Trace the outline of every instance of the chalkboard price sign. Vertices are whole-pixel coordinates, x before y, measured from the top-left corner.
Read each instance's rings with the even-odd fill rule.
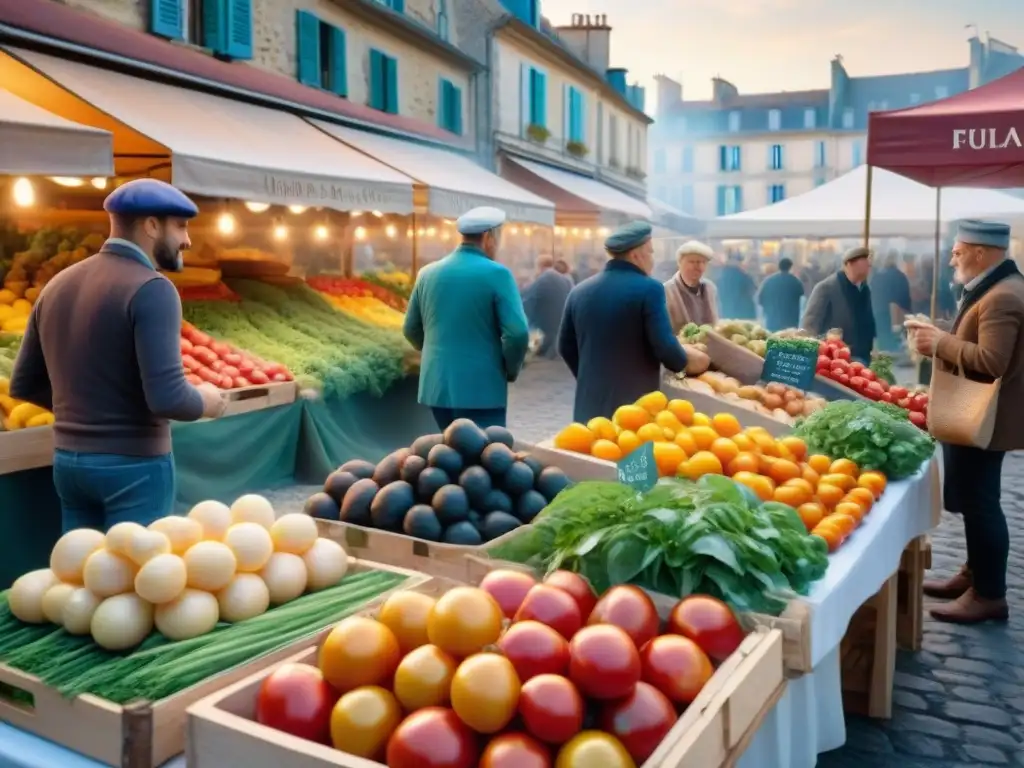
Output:
[[[647,442],[640,446],[617,463],[617,469],[619,482],[628,485],[640,493],[649,490],[658,482],[658,471],[654,456],[653,443]]]
[[[760,380],[767,382],[778,382],[807,392],[811,389],[814,379],[818,355],[816,345],[807,347],[775,345],[769,343]]]

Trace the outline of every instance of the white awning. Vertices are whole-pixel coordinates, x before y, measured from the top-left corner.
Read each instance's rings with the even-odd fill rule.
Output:
[[[336,141],[296,115],[214,95],[142,79],[24,50],[8,51],[84,101],[171,151],[172,182],[183,190],[202,195],[261,202],[325,207],[339,210],[368,209],[407,214],[413,210],[412,179]]]
[[[492,173],[466,157],[446,150],[358,130],[319,120],[310,120],[313,124],[345,143],[389,165],[428,187],[428,212],[446,218],[456,218],[472,208],[487,205],[503,209],[510,220],[552,226],[554,222],[554,204]]]
[[[653,218],[652,210],[646,203],[600,181],[574,173],[520,158],[510,158],[513,162],[547,182],[584,201],[604,211],[623,214],[649,220]]]
[[[113,176],[113,137],[106,131],[80,125],[53,114],[0,88],[0,173],[15,175],[92,176]]]

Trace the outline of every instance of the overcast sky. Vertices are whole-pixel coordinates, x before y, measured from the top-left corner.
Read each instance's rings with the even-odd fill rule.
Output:
[[[628,67],[631,79],[648,86],[648,110],[654,111],[653,76],[661,72],[683,82],[685,98],[708,98],[711,78],[718,75],[734,83],[744,93],[829,87],[829,59],[840,53],[851,76],[966,67],[969,59],[967,40],[974,31],[964,27],[972,23],[981,31],[1024,50],[1024,0],[757,0],[542,0],[542,13],[556,25],[569,24],[572,13],[605,13],[612,28],[611,66]]]

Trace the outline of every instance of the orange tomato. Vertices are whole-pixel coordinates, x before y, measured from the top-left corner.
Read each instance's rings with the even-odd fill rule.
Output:
[[[801,477],[801,471],[799,466],[795,463],[786,459],[781,458],[771,463],[768,474],[775,482],[780,484],[793,479]]]
[[[833,473],[829,473],[821,476],[820,483],[832,485],[840,488],[844,491],[848,491],[857,486],[855,478],[847,474]]]
[[[847,492],[843,500],[851,500],[857,502],[862,507],[865,514],[870,511],[874,503],[874,497],[872,493],[869,489],[861,487],[857,487]]]
[[[812,535],[817,536],[825,541],[829,552],[833,553],[840,547],[844,539],[840,530],[832,526],[827,526],[820,524],[812,530]]]
[[[665,429],[670,429],[674,432],[680,431],[684,426],[670,410],[664,410],[656,414],[654,421],[657,425]]]
[[[775,489],[773,481],[768,477],[750,472],[738,472],[733,475],[733,480],[742,484],[749,488],[763,501],[767,501],[772,500]]]
[[[711,418],[705,414],[700,412],[696,412],[693,417],[692,422],[692,426],[711,427]]]
[[[784,482],[784,486],[798,487],[804,489],[809,496],[813,496],[816,486],[801,477],[788,480]]]
[[[758,473],[760,464],[757,454],[743,451],[739,453],[728,465],[728,475],[733,476],[740,472],[752,473]]]
[[[803,504],[808,502],[813,497],[801,487],[781,485],[775,488],[773,495],[773,500],[790,506],[797,510]]]
[[[779,441],[775,441],[775,455],[779,458],[788,460],[794,463],[799,463],[795,456],[789,450],[784,444]]]
[[[760,435],[767,437],[771,437],[771,433],[763,426],[753,426],[744,430],[745,433],[751,436]]]
[[[808,457],[807,460],[808,465],[816,472],[820,475],[828,473],[832,463],[832,460],[828,457],[821,454],[815,454]]]
[[[688,469],[687,475],[693,479],[708,474],[723,474],[723,468],[722,463],[716,455],[709,451],[698,451],[687,461]]]
[[[664,440],[671,442],[674,441],[676,431],[672,429],[668,428],[663,428],[662,432],[663,434]]]
[[[641,427],[651,421],[651,415],[648,411],[641,407],[636,405],[626,405],[618,407],[613,416],[613,422],[622,429],[636,431]]]
[[[802,463],[801,466],[802,474],[802,478],[812,485],[812,487],[816,487],[820,480],[820,474],[817,472],[806,463]]]
[[[585,426],[600,439],[615,441],[619,433],[619,428],[609,419],[605,417],[593,417]]]
[[[814,502],[808,502],[800,505],[796,510],[804,523],[808,531],[812,531],[824,517],[826,511],[820,503]]]
[[[717,456],[725,467],[739,455],[739,449],[733,441],[727,437],[720,437],[713,441],[710,447],[711,452]]]
[[[858,477],[857,482],[858,486],[869,489],[877,500],[883,494],[887,484],[887,479],[883,473],[876,471],[868,471],[863,473]]]
[[[844,497],[844,500],[840,501],[833,510],[833,514],[840,515],[846,515],[853,518],[858,524],[865,514],[864,508],[856,501],[848,499],[850,497]]]
[[[699,449],[696,442],[690,433],[688,429],[684,428],[675,435],[674,442],[684,450],[688,456],[696,453]]]
[[[617,443],[607,439],[599,439],[591,446],[591,455],[597,458],[610,461],[617,461],[623,457],[623,452]]]
[[[775,440],[768,434],[755,433],[751,437],[758,449],[763,455],[773,457],[777,456],[778,452],[776,446]]]
[[[653,448],[655,460],[660,477],[671,476],[675,474],[680,464],[687,460],[687,455],[684,450],[673,442],[659,442],[654,444]]]
[[[664,410],[668,404],[668,399],[666,395],[658,389],[640,397],[635,403],[635,405],[641,407],[653,416]]]
[[[816,490],[816,496],[826,509],[833,509],[842,499],[845,495],[843,489],[837,486],[826,483],[820,483]]]
[[[596,438],[595,434],[583,424],[577,423],[572,423],[561,430],[554,438],[554,447],[564,450],[582,453],[589,453]]]
[[[807,444],[800,438],[792,435],[783,437],[778,441],[785,446],[798,462],[803,461],[807,453]]]
[[[831,522],[844,533],[844,537],[848,537],[856,527],[859,521],[856,517],[843,513],[838,513],[834,511],[823,519],[823,523]]]
[[[369,617],[353,616],[343,620],[331,630],[320,649],[318,656],[318,665],[325,679],[341,694],[363,686],[390,685],[401,658],[399,644],[394,634],[387,626]]]
[[[428,619],[427,631],[430,642],[449,654],[458,657],[465,657],[478,652],[488,645],[495,643],[501,634],[503,617],[501,607],[493,597],[483,590],[473,587],[455,587],[444,594],[438,599]]]
[[[453,657],[433,645],[423,645],[404,657],[396,670],[392,687],[397,699],[408,712],[430,706],[446,706],[450,699],[450,688],[458,663]]]
[[[718,434],[724,437],[732,437],[740,433],[742,428],[736,416],[730,413],[718,413],[713,416],[711,425]]]
[[[617,441],[618,446],[623,456],[628,454],[640,447],[641,442],[636,433],[630,430],[622,430],[619,435]]]
[[[428,643],[427,628],[428,617],[436,602],[435,599],[425,594],[408,590],[404,590],[391,594],[381,607],[376,619],[391,630],[398,642],[403,656],[412,650]]]
[[[709,450],[711,446],[719,436],[710,426],[698,426],[690,427],[689,432],[699,451]]]
[[[855,462],[846,458],[840,458],[832,462],[829,469],[828,474],[844,474],[854,478],[858,477],[859,470]]]
[[[667,408],[682,424],[687,426],[692,424],[695,412],[695,408],[690,401],[681,399],[673,399],[668,402]]]
[[[664,440],[664,433],[661,427],[653,423],[649,423],[640,427],[637,431],[637,437],[643,442],[659,442]]]
[[[742,433],[735,435],[731,438],[740,450],[742,452],[754,452],[757,450],[757,446],[748,435]]]

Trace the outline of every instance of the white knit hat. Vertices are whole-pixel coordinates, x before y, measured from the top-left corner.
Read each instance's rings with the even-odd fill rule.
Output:
[[[692,240],[685,243],[679,247],[676,253],[677,260],[686,255],[698,255],[710,261],[714,256],[714,251],[707,245],[696,240]]]

